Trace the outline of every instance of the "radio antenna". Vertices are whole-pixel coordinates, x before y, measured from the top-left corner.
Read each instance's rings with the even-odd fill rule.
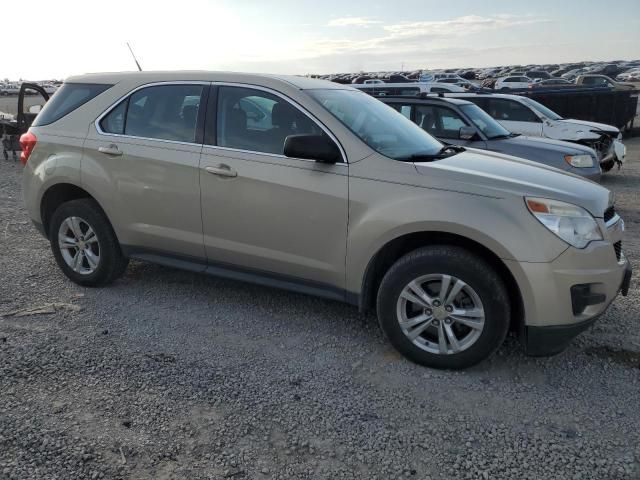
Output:
[[[142,71],[142,69],[131,47],[127,41],[126,44],[136,64],[139,71]]]

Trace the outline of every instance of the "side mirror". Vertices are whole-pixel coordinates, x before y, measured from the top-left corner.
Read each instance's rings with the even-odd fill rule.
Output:
[[[42,105],[34,105],[30,107],[29,108],[29,113],[34,114],[38,114],[42,109]]]
[[[284,155],[288,157],[314,160],[319,162],[333,164],[341,161],[341,153],[337,146],[331,139],[324,135],[304,134],[290,135],[286,137],[284,145]]]
[[[476,135],[476,131],[473,127],[469,126],[464,126],[460,128],[459,133],[459,139],[464,140],[472,140]]]

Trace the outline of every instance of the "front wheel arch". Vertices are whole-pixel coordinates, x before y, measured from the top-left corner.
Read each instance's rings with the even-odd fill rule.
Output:
[[[496,270],[503,280],[507,288],[512,308],[512,314],[510,330],[519,332],[524,324],[524,304],[522,295],[514,277],[509,269],[496,253],[483,245],[467,237],[446,232],[436,231],[423,231],[402,235],[388,242],[378,250],[368,263],[363,276],[358,302],[359,310],[363,312],[377,309],[375,305],[379,287],[383,277],[395,262],[406,254],[423,247],[436,244],[443,245],[459,246],[479,256],[486,261]]]

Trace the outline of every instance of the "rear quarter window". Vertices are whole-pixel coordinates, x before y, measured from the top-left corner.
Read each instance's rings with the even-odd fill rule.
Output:
[[[80,83],[65,83],[54,95],[35,119],[33,126],[42,126],[51,124],[67,115],[76,109],[110,88],[113,85]]]

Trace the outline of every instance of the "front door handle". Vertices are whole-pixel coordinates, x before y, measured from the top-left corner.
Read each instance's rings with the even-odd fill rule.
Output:
[[[229,165],[222,164],[215,166],[208,166],[204,169],[209,173],[219,176],[232,178],[237,177],[237,172],[229,167]]]
[[[117,145],[113,144],[112,144],[107,147],[99,147],[98,150],[101,153],[112,156],[120,156],[124,153],[122,151],[118,149]]]

